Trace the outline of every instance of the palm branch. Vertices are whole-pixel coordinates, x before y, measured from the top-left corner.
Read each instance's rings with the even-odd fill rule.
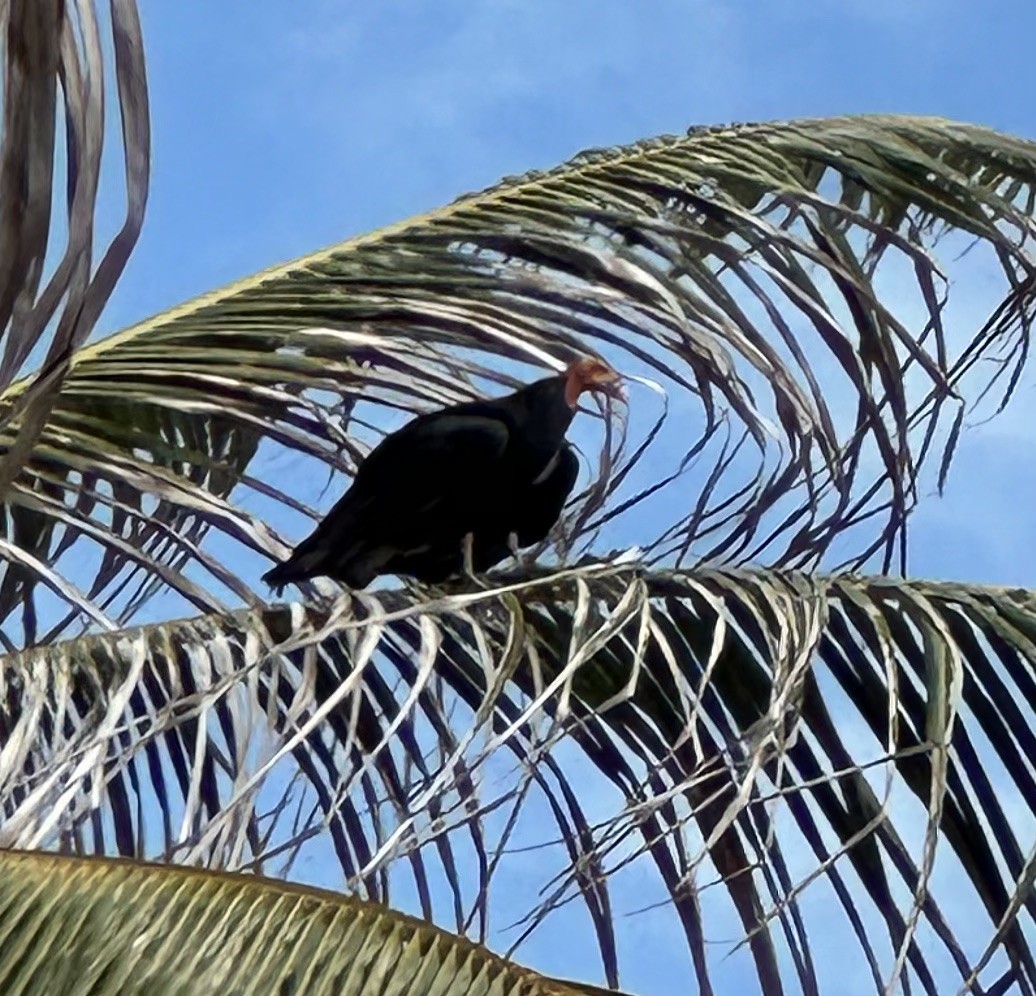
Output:
[[[401,992],[434,991],[445,995],[508,994],[540,996],[602,996],[602,989],[549,979],[498,958],[477,945],[402,914],[337,894],[275,882],[173,867],[13,852],[1,855],[0,905],[5,913],[4,943],[32,955],[0,961],[0,976],[5,992],[70,996],[87,991],[188,994],[228,991],[243,995],[288,992],[368,994],[375,990]],[[58,921],[69,926],[62,932],[47,928]]]
[[[528,925],[578,895],[595,923],[603,962],[614,973],[617,940],[609,878],[640,858],[653,864],[674,905],[704,988],[708,963],[698,883],[718,875],[743,923],[764,992],[775,991],[786,968],[806,991],[819,984],[800,894],[824,878],[857,933],[861,956],[882,979],[879,934],[885,933],[925,991],[942,992],[952,974],[972,975],[960,935],[982,908],[993,952],[1010,959],[1005,978],[1024,985],[1033,968],[1022,916],[1032,915],[1033,850],[1000,801],[1006,784],[1031,806],[1034,789],[1023,760],[1032,739],[1031,711],[1018,705],[1031,695],[1033,595],[1015,590],[788,572],[643,572],[636,567],[595,565],[424,603],[396,591],[312,607],[288,606],[185,620],[70,641],[9,659],[7,697],[25,711],[4,716],[6,742],[26,745],[9,770],[25,773],[3,786],[8,805],[0,842],[39,847],[63,831],[81,852],[138,854],[288,876],[308,842],[326,833],[351,887],[382,903],[392,901],[389,872],[404,858],[425,917],[484,927],[492,886],[509,859],[499,811],[519,811],[536,793],[552,815],[569,860]],[[579,791],[589,762],[614,785],[619,805],[592,820]],[[895,817],[907,815],[906,792],[928,811],[921,850],[911,850]],[[524,773],[495,787],[494,749],[509,750]],[[954,853],[960,874],[932,882],[935,845]],[[939,906],[965,889],[973,899],[969,920]],[[273,777],[274,794],[261,788],[282,761],[294,762],[296,783]],[[912,938],[917,918],[939,941],[929,949]],[[437,895],[427,861],[439,861],[449,886]],[[98,821],[94,795],[103,783],[110,820]],[[566,737],[579,745],[578,759],[553,756]],[[441,737],[434,758],[424,746],[429,727]],[[996,764],[978,754],[979,740],[995,746]],[[474,875],[461,859],[472,851],[481,856]],[[147,826],[159,808],[163,834]],[[269,729],[255,713],[276,717]]]

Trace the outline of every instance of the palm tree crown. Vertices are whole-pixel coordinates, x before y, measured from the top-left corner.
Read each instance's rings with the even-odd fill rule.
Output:
[[[96,341],[86,341],[141,228],[150,156],[143,41],[132,2],[111,0],[114,63],[106,68],[92,0],[14,1],[4,7],[6,92],[51,135],[63,100],[70,188],[64,255],[43,282],[56,152],[9,109],[5,117],[0,184],[3,482],[0,843],[6,848],[156,861],[293,880],[305,855],[333,860],[356,902],[253,879],[31,854],[6,855],[0,898],[29,945],[102,952],[114,979],[146,948],[170,992],[190,983],[192,967],[119,931],[99,937],[94,924],[124,887],[145,930],[162,923],[158,894],[183,898],[183,952],[211,921],[261,965],[261,924],[305,907],[315,946],[253,980],[366,979],[376,938],[391,937],[413,988],[434,966],[463,991],[595,992],[527,973],[484,949],[510,867],[536,877],[539,899],[507,913],[523,938],[579,899],[609,985],[618,985],[627,926],[613,902],[613,881],[636,874],[682,940],[701,992],[712,992],[711,916],[736,923],[762,992],[819,991],[832,955],[818,926],[839,917],[877,991],[902,979],[914,991],[1033,991],[1033,835],[1006,799],[1035,808],[1036,594],[1025,591],[908,578],[907,522],[921,495],[952,480],[951,463],[965,420],[981,405],[1006,406],[1026,365],[1034,306],[1036,145],[975,126],[921,117],[867,116],[715,127],[582,154],[552,170],[514,177],[422,216],[280,265]],[[630,382],[629,417],[581,420],[570,436],[582,463],[569,505],[533,562],[506,564],[474,583],[344,589],[321,577],[300,580],[300,601],[272,603],[258,577],[313,525],[304,482],[329,473],[341,494],[364,458],[402,417],[513,389],[559,368],[573,355],[600,355]],[[105,69],[117,82],[125,164],[125,223],[98,260],[92,253]],[[963,320],[953,289],[963,239],[985,250],[998,279],[996,301],[979,322]],[[515,829],[533,814],[550,821],[538,860],[524,864]],[[387,909],[403,895],[445,934]],[[24,966],[0,957],[0,977],[20,986]],[[899,300],[881,288],[906,273],[912,294]],[[212,985],[229,985],[230,958],[213,961]]]

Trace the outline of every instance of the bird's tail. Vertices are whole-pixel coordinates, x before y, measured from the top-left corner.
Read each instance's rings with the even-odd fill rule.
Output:
[[[261,580],[273,589],[279,595],[285,586],[298,578],[291,557],[288,560],[276,565],[262,576]]]
[[[297,548],[288,559],[274,567],[262,576],[262,580],[276,590],[278,595],[285,585],[325,574],[330,574],[332,565],[327,563],[327,550],[321,545],[308,545],[304,543]]]
[[[387,558],[387,554],[380,549],[372,551],[359,546],[334,559],[328,557],[328,551],[321,546],[308,549],[301,545],[286,561],[275,566],[263,575],[262,580],[279,594],[285,585],[322,576],[333,578],[353,589],[363,589],[378,574]]]

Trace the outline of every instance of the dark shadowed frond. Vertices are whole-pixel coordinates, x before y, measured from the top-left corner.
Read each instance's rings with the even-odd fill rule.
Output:
[[[417,601],[397,592],[177,622],[89,638],[3,660],[2,846],[56,845],[295,875],[313,854],[334,854],[350,886],[373,899],[409,902],[424,915],[500,946],[572,914],[568,903],[580,898],[608,977],[616,979],[638,912],[615,884],[635,874],[639,909],[669,903],[703,992],[739,933],[761,992],[837,991],[848,958],[878,988],[901,974],[913,992],[952,993],[976,977],[985,992],[1031,992],[1036,980],[1033,958],[1036,671],[1036,593],[975,586],[780,572],[708,571],[647,573],[627,566],[592,565],[564,572],[522,576],[500,586]],[[541,841],[533,859],[509,846],[519,825],[522,843]],[[834,928],[833,903],[844,918],[843,937]]]
[[[155,866],[130,861],[94,860],[25,853],[0,854],[0,907],[5,914],[2,932],[6,951],[31,952],[31,956],[0,960],[0,983],[5,993],[46,993],[50,996],[68,996],[93,991],[172,996],[228,992],[241,996],[265,996],[272,992],[336,993],[340,996],[369,996],[374,992],[458,996],[602,996],[598,988],[550,979],[500,958],[484,948],[386,908],[328,892],[252,877]]]
[[[114,55],[111,68],[105,66],[104,41],[95,0],[11,0],[0,7],[4,104],[0,171],[0,390],[4,391],[0,411],[4,451],[0,466],[0,494],[5,497],[43,436],[53,428],[52,410],[76,350],[87,340],[140,234],[148,192],[150,145],[147,89],[140,24],[134,0],[111,0],[106,7]],[[110,244],[99,255],[95,227],[95,210],[100,187],[107,98],[114,91],[121,120],[126,216]],[[22,529],[53,531],[53,525],[22,510]],[[55,226],[66,240],[62,250],[48,244]],[[38,370],[12,390],[14,379],[27,366]],[[64,198],[63,210],[55,212],[54,197]]]
[[[581,446],[592,462],[560,534],[561,548],[578,555],[594,543],[638,542],[657,565],[905,565],[905,519],[920,490],[941,483],[962,428],[1007,400],[1026,359],[1034,300],[1032,262],[1036,146],[989,130],[935,119],[875,116],[710,128],[578,156],[556,170],[516,177],[436,211],[261,273],[78,351],[28,464],[9,492],[2,553],[10,565],[0,588],[0,611],[11,646],[40,641],[83,620],[123,622],[154,592],[167,592],[177,613],[258,604],[252,581],[308,529],[307,513],[339,492],[362,454],[406,413],[509,387],[579,352],[598,351],[634,380],[628,420],[606,429],[584,416]],[[27,386],[17,382],[0,399],[15,407]],[[14,419],[0,441],[10,447],[23,422]]]

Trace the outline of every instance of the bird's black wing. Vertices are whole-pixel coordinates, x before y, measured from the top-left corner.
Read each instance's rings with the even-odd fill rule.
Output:
[[[440,504],[459,499],[466,505],[478,500],[479,494],[498,479],[500,463],[511,439],[511,427],[505,419],[481,412],[451,412],[447,411],[416,420],[385,439],[360,466],[353,485],[340,504],[347,507],[376,501],[379,507],[400,514],[415,514]]]
[[[356,587],[361,587],[398,553],[442,539],[454,542],[453,534],[482,503],[492,500],[500,486],[502,461],[512,434],[509,420],[485,408],[473,405],[420,417],[384,439],[360,466],[352,486],[306,540],[302,541],[287,561],[264,576],[273,586],[321,574],[338,578]]]

